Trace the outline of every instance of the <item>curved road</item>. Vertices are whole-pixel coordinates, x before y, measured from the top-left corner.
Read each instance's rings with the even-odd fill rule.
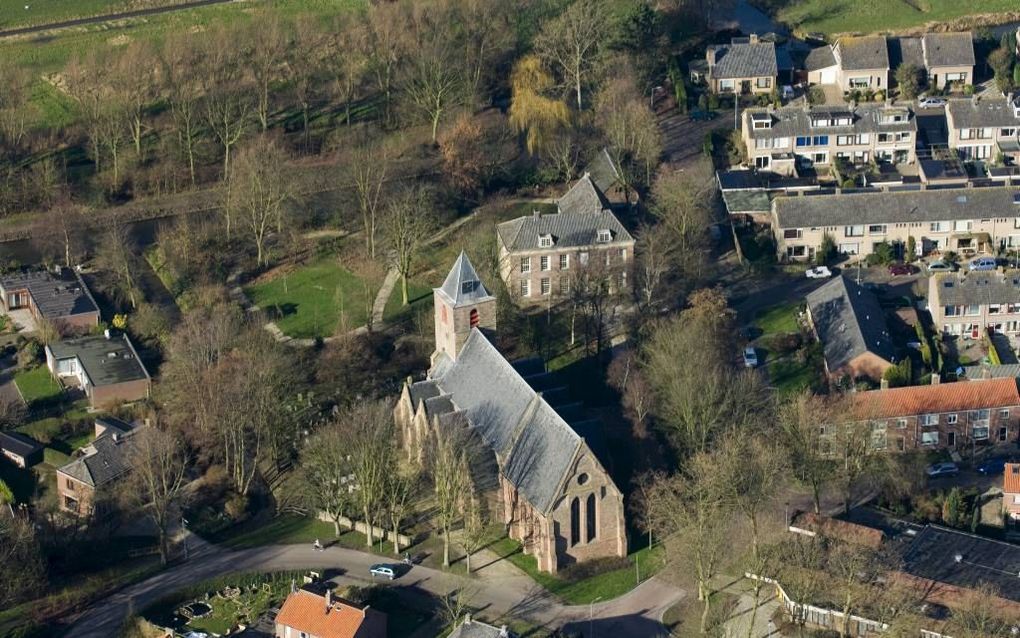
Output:
[[[481,568],[479,578],[462,577],[418,565],[392,583],[392,587],[408,598],[422,598],[427,594],[440,596],[459,589],[471,599],[470,605],[488,618],[515,617],[537,625],[552,627],[575,626],[587,637],[591,634],[606,636],[650,638],[669,635],[660,622],[663,612],[683,597],[683,592],[655,578],[650,579],[622,597],[593,605],[589,622],[589,605],[570,606],[562,605],[531,579],[515,569],[505,569],[505,561]],[[140,610],[162,597],[190,584],[231,572],[321,569],[338,569],[342,574],[331,579],[341,585],[367,583],[369,566],[383,559],[367,553],[336,547],[316,552],[309,544],[270,546],[234,551],[207,546],[194,553],[189,561],[161,572],[144,581],[121,590],[87,610],[68,631],[66,638],[109,638],[115,635],[131,610]]]
[[[96,24],[123,19],[148,16],[218,4],[237,1],[238,0],[194,0],[187,3],[129,11],[113,14],[93,16],[45,24],[14,28],[0,31],[0,38],[37,33],[66,28],[91,24]]]

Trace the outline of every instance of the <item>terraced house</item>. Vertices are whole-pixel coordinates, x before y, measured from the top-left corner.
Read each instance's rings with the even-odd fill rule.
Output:
[[[803,261],[811,259],[820,248],[825,235],[830,235],[836,243],[839,252],[852,257],[865,258],[881,242],[892,244],[895,251],[902,252],[913,237],[918,256],[948,250],[967,256],[1008,246],[1020,246],[1020,190],[1004,187],[793,196],[776,198],[772,203],[772,224],[780,258]]]
[[[949,137],[949,145],[964,159],[999,159],[1006,164],[1015,164],[1020,158],[1020,96],[1011,95],[1005,98],[989,98],[981,99],[976,96],[969,100],[951,100],[946,107],[946,119]]]
[[[940,384],[935,374],[932,385],[903,387],[860,392],[853,394],[853,407],[856,418],[872,423],[873,445],[877,448],[898,451],[917,449],[972,449],[976,446],[1017,441],[1020,418],[1020,395],[1015,377]],[[834,433],[831,426],[823,426],[823,435]]]
[[[748,109],[743,113],[742,138],[747,151],[749,164],[757,168],[785,175],[794,175],[799,167],[831,164],[838,158],[856,165],[865,164],[872,160],[895,163],[914,163],[917,125],[913,114],[908,108],[879,105],[853,106],[794,106],[777,109]]]
[[[1005,334],[1015,341],[1020,337],[1020,270],[947,273],[936,274],[929,279],[929,310],[935,327],[942,332],[971,339],[982,339],[988,330]]]

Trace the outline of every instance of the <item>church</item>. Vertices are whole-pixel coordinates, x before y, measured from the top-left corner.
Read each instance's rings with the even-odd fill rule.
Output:
[[[511,365],[488,338],[496,329],[496,298],[488,292],[465,253],[461,253],[441,288],[434,289],[435,335],[436,348],[425,380],[406,382],[394,413],[409,458],[424,463],[428,439],[445,428],[465,424],[495,461],[487,465],[489,476],[474,480],[476,487],[485,491],[511,537],[522,544],[525,553],[535,556],[539,569],[553,573],[574,563],[603,557],[626,556],[627,546],[623,496],[591,448],[585,433],[594,432],[593,423],[571,415],[580,414],[580,405],[570,401],[564,388],[552,385],[542,363],[531,360]]]

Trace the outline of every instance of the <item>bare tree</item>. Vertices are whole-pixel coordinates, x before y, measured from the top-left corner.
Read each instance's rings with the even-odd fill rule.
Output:
[[[251,87],[245,78],[243,54],[235,46],[233,33],[221,26],[204,38],[203,61],[204,97],[203,101],[205,122],[223,150],[223,174],[225,180],[229,175],[231,151],[247,131],[253,111],[257,106]]]
[[[95,257],[98,266],[103,270],[109,273],[114,277],[118,291],[130,304],[131,308],[136,308],[141,300],[141,293],[138,283],[139,258],[135,251],[135,244],[128,226],[115,219],[106,230],[102,238]]]
[[[128,128],[138,162],[142,163],[142,140],[145,130],[145,114],[150,105],[158,96],[158,87],[157,74],[159,70],[159,62],[150,44],[140,41],[134,41],[125,48],[121,55],[116,58],[112,67],[111,82],[120,102],[124,105],[124,113],[128,124]]]
[[[373,260],[376,256],[376,242],[379,218],[382,211],[382,197],[392,167],[394,151],[389,141],[372,142],[367,140],[351,149],[347,160],[343,165],[344,175],[352,179],[361,217],[367,252]]]
[[[638,228],[635,249],[637,262],[636,271],[637,284],[641,300],[646,307],[653,307],[658,300],[663,284],[663,280],[670,271],[674,261],[673,257],[674,243],[670,234],[664,226],[658,224],[654,225],[645,224]]]
[[[576,266],[572,266],[570,275],[569,292],[572,313],[578,313],[581,319],[586,351],[599,355],[604,350],[606,343],[608,323],[619,294],[622,271],[607,262],[609,251],[602,251],[579,256]]]
[[[369,69],[369,60],[367,48],[369,44],[365,30],[352,20],[349,13],[340,13],[334,19],[328,46],[328,67],[332,75],[333,94],[344,106],[344,121],[347,126],[351,126],[352,109],[353,103],[361,90]]]
[[[635,83],[634,74],[628,71],[634,68],[633,60],[625,59],[619,62],[616,68],[597,95],[595,100],[596,122],[608,143],[608,149],[619,168],[628,201],[635,166],[641,166],[644,180],[650,180],[651,168],[657,165],[662,151],[661,135],[657,121]]]
[[[768,431],[758,436],[735,436],[723,440],[716,456],[720,493],[732,508],[744,518],[750,528],[752,554],[751,561],[756,564],[764,564],[768,562],[762,555],[760,545],[764,518],[783,483],[786,468],[785,457]],[[767,417],[760,420],[767,423]]]
[[[430,439],[429,444],[431,448],[427,454],[429,474],[432,480],[437,510],[437,517],[443,536],[443,567],[450,566],[450,550],[452,529],[463,513],[465,498],[469,497],[470,488],[469,459],[467,436],[460,430],[451,427],[435,433]]]
[[[420,476],[415,467],[403,467],[389,474],[385,487],[385,507],[393,536],[392,540],[394,555],[399,555],[401,548],[399,539],[401,527],[408,516],[413,510],[414,500],[419,491]]]
[[[1002,637],[1008,636],[1017,619],[1009,617],[1008,610],[1011,604],[1003,600],[1002,593],[994,586],[988,583],[980,583],[977,587],[962,594],[957,605],[952,607],[953,612],[947,629],[957,638]]]
[[[360,28],[366,36],[367,68],[373,79],[377,90],[384,96],[384,122],[387,126],[392,123],[392,97],[398,73],[405,54],[407,19],[403,5],[396,3],[381,3],[371,5],[368,11],[363,13],[363,24]]]
[[[791,472],[795,479],[811,489],[815,514],[821,513],[821,499],[823,491],[835,477],[835,464],[826,447],[823,434],[825,424],[835,423],[836,416],[840,411],[840,401],[805,393],[790,400],[780,411],[781,439],[789,460]]]
[[[29,70],[11,61],[0,62],[0,86],[4,86],[4,91],[0,95],[0,141],[10,149],[16,149],[20,147],[28,130],[29,118],[33,110],[29,101],[32,84],[34,79]]]
[[[341,519],[348,516],[357,503],[354,491],[355,485],[353,478],[353,462],[346,433],[339,427],[325,427],[306,442],[301,452],[300,461],[300,470],[306,490],[306,500],[316,511],[328,514],[333,523],[335,536],[339,537],[341,533],[340,524]]]
[[[199,75],[193,71],[201,64],[201,53],[191,36],[169,35],[165,43],[160,58],[165,92],[170,109],[177,142],[187,162],[192,185],[196,183],[196,147],[199,136],[201,84]]]
[[[496,0],[463,0],[456,5],[456,14],[451,22],[460,28],[459,43],[463,51],[463,61],[465,68],[466,83],[470,97],[476,104],[481,100],[486,88],[496,76],[494,72],[501,60],[511,51],[514,44],[512,31],[508,26],[513,17],[514,5]]]
[[[396,195],[387,207],[386,226],[386,233],[394,264],[401,278],[401,292],[403,305],[409,305],[408,281],[421,249],[429,235],[436,226],[436,222],[428,192],[421,188],[409,188]]]
[[[262,132],[267,131],[269,124],[270,98],[270,86],[279,76],[291,45],[290,37],[284,27],[278,14],[269,12],[258,12],[247,26],[247,33],[243,35],[248,68],[253,78],[257,97],[255,110]],[[304,55],[311,55],[312,51],[303,51]]]
[[[559,16],[546,24],[536,40],[535,46],[540,55],[562,75],[564,82],[576,96],[576,106],[579,111],[583,108],[583,92],[591,82],[595,71],[602,58],[608,20],[607,10],[602,0],[576,0]]]
[[[111,92],[109,87],[104,81],[105,60],[100,59],[93,50],[84,58],[72,57],[64,71],[64,85],[67,92],[76,103],[82,116],[84,125],[91,149],[96,173],[100,172],[102,165],[102,156],[103,138],[101,128],[106,115]]]
[[[843,614],[843,620],[839,635],[844,638],[851,636],[850,629],[851,615],[858,611],[861,605],[873,597],[872,588],[879,586],[879,579],[886,573],[891,557],[888,552],[874,549],[870,547],[843,542],[837,542],[828,550],[825,570],[833,577],[838,588],[840,610]]]
[[[7,569],[3,579],[0,579],[0,606],[9,609],[22,600],[29,599],[42,591],[46,582],[46,572],[39,546],[32,523],[28,518],[0,516],[0,564],[18,567]]]
[[[471,560],[473,555],[484,546],[488,539],[489,525],[489,514],[484,505],[479,494],[469,494],[464,505],[463,524],[461,532],[461,545],[465,553],[466,572],[472,574]]]
[[[282,228],[283,208],[290,196],[289,183],[285,174],[286,154],[274,141],[264,136],[260,136],[239,153],[231,169],[230,180],[230,194],[227,203],[229,227],[230,210],[245,223],[252,236],[256,248],[257,264],[261,266],[268,264],[269,259],[265,249],[267,234],[275,224],[278,231]]]
[[[657,178],[652,187],[652,212],[671,233],[680,252],[684,253],[698,246],[704,239],[712,219],[716,188],[713,170],[709,161],[703,161],[681,170],[675,169],[663,171]]]
[[[433,143],[436,142],[440,121],[449,111],[462,101],[464,84],[462,65],[452,46],[453,36],[444,20],[445,15],[423,10],[417,13],[412,31],[415,35],[414,53],[405,69],[406,76],[403,88],[412,110],[430,123]]]
[[[875,423],[870,419],[857,420],[853,413],[836,415],[839,420],[832,423],[818,425],[826,431],[822,443],[823,449],[834,461],[834,481],[839,486],[845,513],[849,513],[853,503],[853,497],[858,488],[867,481],[877,480],[879,471],[884,467],[883,460],[885,453],[884,428],[881,433],[884,438],[880,441],[876,440],[873,427]]]
[[[287,74],[291,81],[291,93],[302,110],[302,125],[303,141],[307,151],[309,140],[310,112],[313,104],[322,93],[321,87],[322,77],[328,56],[319,53],[324,48],[327,38],[317,19],[307,15],[299,15],[296,19],[289,53],[286,60]]]
[[[185,471],[189,463],[184,446],[174,433],[151,426],[131,437],[132,451],[132,470],[129,481],[129,491],[137,503],[143,506],[146,514],[156,526],[161,564],[166,565],[169,559],[169,545],[168,530],[178,513],[183,495]]]

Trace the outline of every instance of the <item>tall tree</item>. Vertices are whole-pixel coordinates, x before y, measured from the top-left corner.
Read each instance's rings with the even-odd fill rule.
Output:
[[[780,409],[780,422],[782,430],[781,441],[787,453],[793,477],[811,490],[813,506],[816,514],[821,513],[821,499],[823,491],[835,477],[835,464],[824,444],[823,425],[836,422],[836,415],[840,413],[842,403],[837,399],[829,399],[808,393],[804,393],[793,398]]]
[[[511,76],[512,101],[509,111],[509,122],[516,131],[526,133],[526,143],[529,153],[533,155],[544,149],[553,139],[559,131],[570,123],[570,112],[566,105],[560,100],[549,95],[554,85],[554,81],[540,58],[534,55],[529,55],[522,58],[515,64]]]
[[[160,59],[165,93],[170,109],[176,140],[179,147],[186,160],[192,185],[196,184],[196,148],[199,137],[201,117],[200,100],[202,91],[200,77],[193,71],[201,65],[201,54],[192,35],[171,35],[167,39],[161,52]]]
[[[262,132],[267,131],[269,124],[271,85],[280,75],[291,45],[291,39],[277,12],[260,11],[255,15],[247,26],[246,32],[240,35],[246,54],[247,65],[254,82],[254,86],[257,96],[255,110]],[[306,51],[305,56],[313,53]]]
[[[583,107],[583,92],[591,83],[603,55],[606,30],[609,18],[603,0],[576,0],[559,16],[545,25],[535,42],[536,49],[542,57],[561,74],[565,83],[576,96],[576,108],[580,111]]]
[[[443,566],[447,568],[450,564],[451,531],[464,511],[465,499],[470,497],[469,452],[468,437],[464,431],[450,427],[433,434],[428,444],[431,448],[427,454],[429,475],[432,481],[437,511],[437,517],[443,536]]]
[[[203,64],[201,71],[204,82],[204,94],[203,101],[205,122],[223,151],[223,175],[226,180],[229,175],[231,152],[241,139],[249,127],[251,117],[257,106],[257,94],[245,74],[243,52],[235,46],[235,33],[224,27],[218,27],[210,32],[203,40],[202,58]]]
[[[384,490],[385,509],[392,533],[393,555],[399,555],[401,548],[399,539],[401,527],[413,508],[415,499],[419,492],[419,484],[421,477],[415,467],[402,467],[389,473]]]
[[[289,183],[284,173],[286,162],[286,153],[272,139],[261,135],[240,151],[231,169],[230,180],[230,194],[226,208],[234,211],[234,216],[240,218],[250,231],[256,248],[257,265],[262,266],[268,264],[269,258],[265,247],[267,235],[274,225],[281,232],[285,203],[291,196]]]
[[[655,117],[637,87],[633,75],[627,71],[634,67],[629,58],[616,61],[615,70],[596,95],[595,104],[596,122],[608,143],[607,148],[620,170],[627,196],[629,201],[629,191],[635,174],[647,183],[650,179],[652,169],[657,165],[662,151],[661,134]]]
[[[327,514],[333,522],[335,536],[339,537],[341,533],[340,520],[348,516],[357,503],[354,491],[353,464],[346,432],[339,427],[325,427],[306,441],[300,456],[300,470],[304,485],[306,502],[316,511]]]
[[[0,516],[0,564],[17,567],[7,569],[4,578],[0,579],[0,606],[9,609],[21,601],[29,599],[42,592],[46,582],[46,571],[41,552],[32,523],[27,518]]]
[[[374,527],[385,510],[387,503],[387,487],[393,473],[397,455],[394,440],[395,435],[391,407],[383,402],[363,402],[357,403],[341,413],[336,419],[348,438],[350,454],[353,460],[352,474],[355,484],[355,492],[366,529],[366,546],[371,547],[374,543]]]
[[[352,180],[362,220],[362,226],[367,254],[373,259],[377,257],[377,240],[379,220],[382,214],[384,190],[392,169],[394,150],[391,140],[373,141],[367,139],[350,149],[346,162],[342,162],[344,176]]]
[[[332,76],[332,87],[334,96],[344,105],[344,121],[347,126],[351,125],[353,103],[361,90],[369,69],[369,36],[359,23],[354,22],[348,13],[342,12],[334,18],[328,45],[328,67]]]
[[[701,245],[706,236],[706,231],[714,217],[714,208],[716,188],[713,171],[710,161],[696,163],[683,169],[668,169],[661,172],[652,186],[652,211],[661,224],[672,233],[678,249],[682,255]]]
[[[371,5],[368,11],[363,13],[363,24],[361,28],[366,35],[367,67],[374,81],[376,89],[382,94],[384,101],[384,124],[389,125],[393,123],[392,101],[395,84],[405,54],[407,19],[404,6],[399,3],[381,3]]]
[[[406,189],[394,197],[387,206],[385,230],[394,265],[400,275],[402,304],[406,306],[409,302],[408,280],[413,270],[421,249],[427,239],[436,226],[435,218],[429,193],[421,187]]]
[[[188,460],[184,446],[176,434],[153,425],[132,437],[132,469],[128,483],[130,493],[156,527],[161,565],[166,565],[169,559],[169,544],[168,529],[178,514],[184,490],[184,481]]]
[[[111,82],[119,100],[123,104],[129,132],[135,151],[136,159],[140,164],[143,160],[142,151],[142,138],[146,130],[145,117],[147,109],[158,98],[159,80],[158,82],[159,61],[151,45],[142,41],[134,41],[128,45],[112,64]]]
[[[403,88],[412,111],[431,125],[432,141],[436,142],[440,121],[453,108],[464,101],[464,77],[463,64],[453,45],[454,35],[446,19],[450,17],[449,12],[423,9],[416,12],[412,21],[413,42],[411,46],[415,53],[405,68],[405,79]]]
[[[783,478],[786,473],[786,462],[783,454],[776,444],[773,434],[767,431],[757,436],[745,435],[732,437],[724,440],[716,456],[718,465],[718,476],[721,481],[720,492],[730,505],[748,524],[751,534],[752,564],[763,565],[770,562],[761,552],[761,542],[763,528],[763,520],[783,484]],[[761,422],[769,423],[768,415],[762,414]]]
[[[318,53],[325,48],[328,39],[317,19],[307,15],[299,15],[295,21],[294,32],[290,40],[291,46],[286,59],[287,75],[291,81],[291,94],[302,110],[302,133],[306,152],[309,142],[309,128],[311,108],[323,93],[321,86],[325,70],[331,57],[329,53]]]
[[[103,137],[101,128],[108,114],[112,92],[105,80],[106,61],[99,57],[93,49],[83,58],[76,56],[72,57],[65,68],[64,75],[66,90],[76,104],[81,115],[93,158],[96,173],[101,172],[103,151]]]

